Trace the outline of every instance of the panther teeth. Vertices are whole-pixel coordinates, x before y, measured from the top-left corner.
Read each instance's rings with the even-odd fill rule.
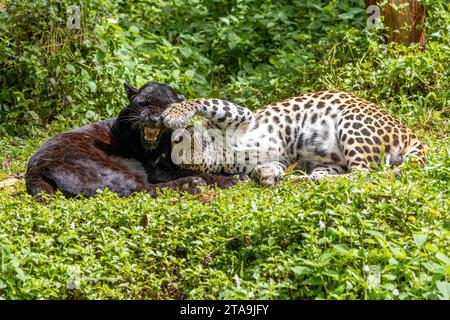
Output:
[[[157,140],[160,132],[160,128],[152,128],[145,126],[144,129],[144,137],[145,141],[151,141],[153,142]]]

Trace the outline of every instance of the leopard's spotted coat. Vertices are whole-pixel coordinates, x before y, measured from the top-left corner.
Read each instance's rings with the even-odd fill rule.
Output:
[[[367,170],[371,162],[380,163],[383,153],[386,162],[391,165],[400,165],[407,156],[415,155],[417,161],[425,163],[424,147],[415,134],[379,106],[349,93],[334,91],[324,91],[307,94],[269,105],[254,112],[230,102],[217,99],[195,99],[173,104],[163,114],[165,125],[173,129],[186,127],[191,117],[197,114],[206,118],[202,124],[203,128],[215,128],[223,132],[231,128],[238,131],[237,140],[224,142],[226,147],[236,152],[255,150],[262,155],[257,163],[224,163],[218,160],[225,158],[221,151],[214,147],[214,138],[206,143],[207,139],[202,141],[202,149],[208,151],[202,154],[202,162],[186,161],[180,165],[186,168],[208,172],[242,173],[251,174],[264,185],[272,185],[278,181],[287,167],[295,163],[302,165],[309,173],[309,177],[314,179],[356,170]]]

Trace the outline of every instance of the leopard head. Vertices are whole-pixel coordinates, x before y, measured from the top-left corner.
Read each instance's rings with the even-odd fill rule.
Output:
[[[135,88],[130,85],[125,83],[124,85],[130,104],[120,112],[116,122],[121,136],[125,140],[136,149],[143,149],[146,152],[156,150],[165,138],[163,137],[170,137],[172,131],[164,126],[161,116],[163,112],[170,104],[184,101],[184,97],[176,92],[168,85],[156,83],[148,83],[138,89]],[[134,153],[140,153],[138,150]]]

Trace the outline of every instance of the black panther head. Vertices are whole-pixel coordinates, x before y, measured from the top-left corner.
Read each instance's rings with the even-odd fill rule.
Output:
[[[170,147],[170,137],[172,131],[164,126],[162,121],[161,114],[170,104],[184,101],[184,96],[177,93],[168,85],[156,83],[148,83],[138,89],[136,89],[126,83],[124,84],[130,104],[120,112],[116,122],[116,130],[122,139],[126,141],[134,151],[134,156],[139,156],[147,152],[155,150],[159,147],[162,139],[167,140]]]

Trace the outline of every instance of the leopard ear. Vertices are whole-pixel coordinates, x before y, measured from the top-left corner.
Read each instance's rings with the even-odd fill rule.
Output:
[[[130,85],[126,83],[124,83],[124,86],[128,96],[129,101],[131,102],[137,93],[139,91]]]

